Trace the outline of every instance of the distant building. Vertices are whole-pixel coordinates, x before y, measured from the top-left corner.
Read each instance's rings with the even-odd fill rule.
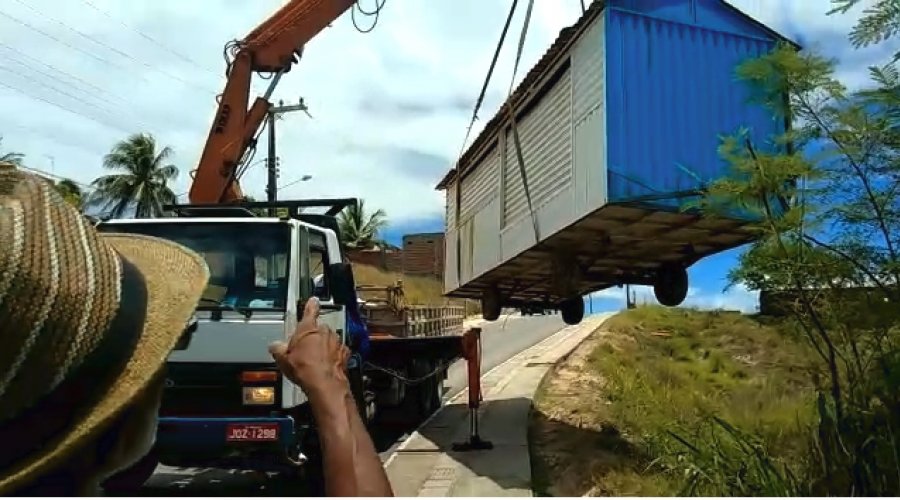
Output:
[[[445,243],[444,232],[428,233],[408,234],[403,237],[403,273],[408,274],[431,275],[439,278],[443,277]]]

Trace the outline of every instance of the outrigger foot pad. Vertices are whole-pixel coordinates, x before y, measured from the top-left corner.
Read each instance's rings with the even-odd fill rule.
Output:
[[[462,452],[480,450],[488,450],[493,449],[493,442],[482,440],[478,435],[470,437],[469,441],[458,443],[453,443],[452,447],[453,451]]]

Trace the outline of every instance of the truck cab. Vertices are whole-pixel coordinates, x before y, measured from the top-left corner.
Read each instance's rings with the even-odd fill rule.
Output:
[[[323,227],[292,217],[258,217],[248,212],[218,213],[196,211],[186,216],[151,219],[125,219],[102,222],[97,226],[100,232],[137,233],[172,240],[200,254],[207,262],[211,277],[193,318],[168,361],[156,443],[153,453],[118,480],[123,487],[138,486],[148,479],[158,463],[186,467],[216,467],[279,470],[296,468],[304,462],[314,433],[302,390],[280,375],[266,347],[272,342],[289,338],[295,330],[308,297],[317,296],[321,304],[320,323],[326,323],[345,340],[345,305],[352,295],[352,271],[343,262],[336,228]]]

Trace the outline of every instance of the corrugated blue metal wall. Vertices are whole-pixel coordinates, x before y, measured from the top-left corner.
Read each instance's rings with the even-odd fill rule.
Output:
[[[713,0],[618,0],[609,2],[604,21],[606,25],[608,163],[608,199],[610,203],[635,201],[694,189],[726,173],[727,166],[719,157],[717,151],[721,135],[732,134],[742,127],[747,126],[755,143],[761,145],[784,130],[783,121],[758,105],[748,103],[749,89],[735,78],[735,68],[741,61],[767,53],[776,43],[772,35]],[[684,200],[653,200],[662,208],[678,210]]]

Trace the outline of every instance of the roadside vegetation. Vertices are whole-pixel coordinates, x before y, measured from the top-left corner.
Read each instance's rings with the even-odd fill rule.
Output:
[[[782,464],[803,466],[809,457],[808,436],[813,427],[815,392],[809,374],[815,360],[801,339],[788,337],[778,327],[732,312],[707,312],[649,306],[623,312],[610,320],[566,361],[548,375],[538,392],[530,428],[536,493],[557,496],[606,495],[612,496],[725,495],[718,485],[731,485],[730,495],[783,495],[791,485],[765,479],[769,474],[791,481]]]

